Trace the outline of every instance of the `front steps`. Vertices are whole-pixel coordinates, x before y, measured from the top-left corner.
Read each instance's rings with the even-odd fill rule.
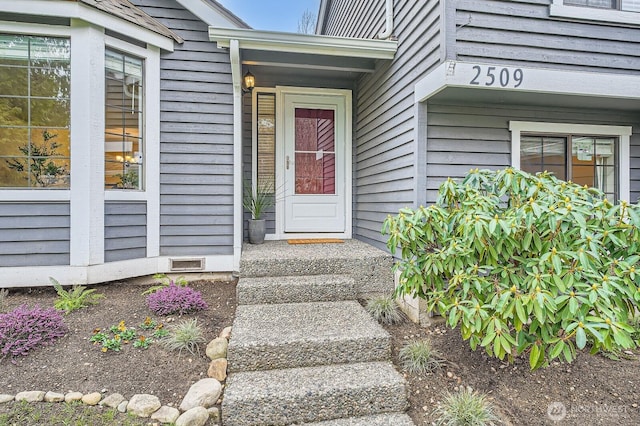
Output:
[[[403,412],[408,408],[406,383],[390,361],[390,335],[353,299],[367,293],[386,293],[393,288],[390,256],[363,243],[352,240],[341,244],[316,244],[305,246],[287,246],[285,242],[267,243],[262,246],[248,246],[244,252],[241,264],[241,278],[238,283],[238,306],[228,350],[229,372],[222,407],[222,419],[225,426],[291,425],[328,426],[413,426],[413,421]],[[331,263],[338,265],[333,272]]]

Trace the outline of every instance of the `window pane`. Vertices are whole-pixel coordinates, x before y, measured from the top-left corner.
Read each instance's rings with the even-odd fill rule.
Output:
[[[316,154],[312,153],[296,153],[295,158],[296,181],[295,194],[335,194],[335,154],[325,154],[320,152]]]
[[[573,5],[593,7],[602,8],[616,8],[616,0],[565,0],[563,4],[569,5]]]
[[[527,135],[522,135],[521,140],[521,169],[532,174],[545,171],[551,172],[560,179],[566,179],[566,138],[545,136]]]
[[[143,163],[143,113],[142,109],[143,101],[142,91],[143,87],[143,60],[113,51],[107,50],[105,57],[105,168],[105,189],[142,189]]]
[[[275,192],[275,95],[271,93],[257,93],[257,170],[258,188],[264,189],[271,193]]]
[[[68,39],[49,37],[33,37],[26,35],[0,35],[0,187],[57,188],[68,188],[70,179],[70,136],[69,132],[70,112],[69,96],[70,82],[70,43]]]
[[[621,0],[621,9],[625,11],[640,12],[640,0]]]

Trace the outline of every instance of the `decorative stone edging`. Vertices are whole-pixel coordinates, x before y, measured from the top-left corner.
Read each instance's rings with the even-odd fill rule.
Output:
[[[102,392],[94,392],[86,394],[71,391],[64,394],[51,391],[26,391],[15,394],[0,394],[0,404],[24,401],[30,403],[43,402],[54,403],[79,401],[88,406],[98,406],[113,408],[122,413],[130,413],[143,418],[149,418],[160,423],[173,423],[177,426],[202,426],[211,418],[216,424],[220,423],[220,409],[215,406],[222,394],[222,382],[227,378],[227,353],[228,341],[231,335],[232,327],[226,327],[220,334],[207,345],[206,354],[211,360],[208,372],[209,378],[201,379],[190,387],[178,408],[167,405],[162,405],[156,396],[148,394],[135,394],[128,401],[120,394],[116,393],[110,394],[102,398]]]

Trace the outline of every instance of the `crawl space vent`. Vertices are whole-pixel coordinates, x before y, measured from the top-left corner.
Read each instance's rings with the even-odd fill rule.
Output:
[[[191,259],[170,259],[170,271],[199,271],[204,270],[205,266],[205,258],[193,258]]]

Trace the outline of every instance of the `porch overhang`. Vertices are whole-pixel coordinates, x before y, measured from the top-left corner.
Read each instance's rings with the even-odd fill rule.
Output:
[[[249,29],[223,28],[209,27],[209,34],[210,40],[216,42],[219,48],[229,48],[232,40],[237,40],[239,48],[242,53],[242,64],[252,66],[281,67],[321,71],[368,72],[375,72],[376,60],[392,60],[397,50],[397,42],[388,40],[360,39],[328,36],[253,30]]]
[[[446,61],[415,85],[415,102],[481,103],[512,105],[553,106],[578,109],[640,110],[638,102],[640,98],[640,76],[608,73],[507,66],[496,64],[484,64],[455,61]]]

